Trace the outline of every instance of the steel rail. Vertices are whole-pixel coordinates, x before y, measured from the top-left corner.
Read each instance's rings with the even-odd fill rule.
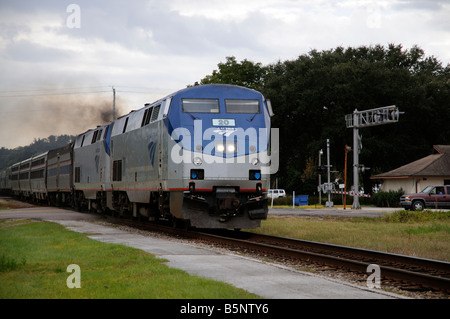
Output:
[[[212,242],[236,249],[249,250],[255,253],[280,258],[335,267],[356,272],[367,275],[367,268],[371,263],[380,266],[381,279],[416,287],[420,287],[450,293],[450,263],[428,259],[407,256],[351,247],[300,240],[238,231],[214,231],[202,230],[196,231],[181,229],[149,223],[143,223],[108,217],[111,222],[126,225],[145,230],[155,231],[187,238]]]

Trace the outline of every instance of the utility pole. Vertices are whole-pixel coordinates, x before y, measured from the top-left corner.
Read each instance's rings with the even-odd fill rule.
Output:
[[[345,160],[344,177],[344,210],[346,209],[346,205],[347,189],[347,155],[349,151],[352,151],[351,147],[345,145]]]
[[[116,88],[112,87],[113,93],[113,118],[114,122],[116,119],[116,115],[115,106],[116,94],[115,89]]]
[[[319,183],[318,189],[319,199],[319,204],[320,206],[322,202],[321,198],[322,188],[321,178],[321,174],[320,171],[318,175]],[[321,156],[323,155],[323,151],[322,148],[319,152],[319,157],[318,166],[320,169],[321,165]]]
[[[359,125],[354,127],[353,132],[353,150],[354,148],[353,157],[353,179],[354,183],[353,186],[353,190],[355,193],[359,193],[359,154],[362,148],[360,144],[361,139],[359,135]],[[353,200],[352,209],[361,209],[358,196],[354,195]],[[359,123],[359,115],[356,109],[353,115],[355,123]]]
[[[353,188],[353,193],[354,191],[352,209],[361,209],[359,201],[359,172],[365,170],[364,166],[359,164],[359,154],[362,147],[361,142],[361,138],[359,135],[359,128],[389,124],[398,122],[400,114],[404,114],[404,112],[400,112],[396,106],[394,105],[379,108],[362,111],[354,110],[353,114],[346,115],[345,118],[347,128],[353,128],[353,179],[354,183]]]
[[[330,160],[330,143],[328,138],[327,140],[327,172],[328,182],[327,186],[328,200],[326,203],[326,207],[333,207],[333,202],[331,201],[331,197],[332,185],[330,181],[330,167],[331,169]]]

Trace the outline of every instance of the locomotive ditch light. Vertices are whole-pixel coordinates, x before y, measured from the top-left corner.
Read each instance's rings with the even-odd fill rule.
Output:
[[[249,179],[252,180],[261,180],[261,170],[249,170]]]
[[[202,169],[191,169],[190,172],[190,179],[197,180],[203,180],[204,178],[204,170]]]
[[[194,182],[190,182],[189,185],[189,189],[190,193],[194,193],[195,191],[195,184]]]
[[[251,160],[251,164],[255,166],[257,166],[259,163],[259,159],[258,158],[254,158]]]
[[[200,166],[203,162],[201,158],[199,157],[195,157],[193,160],[193,164],[197,166]]]

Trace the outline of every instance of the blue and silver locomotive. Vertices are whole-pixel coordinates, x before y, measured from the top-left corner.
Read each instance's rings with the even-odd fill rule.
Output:
[[[70,159],[70,168],[72,185],[70,195],[58,196],[53,192],[57,189],[52,187],[52,197],[67,198],[77,207],[85,206],[98,211],[114,211],[120,214],[152,220],[167,219],[186,222],[191,226],[202,228],[254,228],[260,226],[261,220],[266,219],[268,211],[266,193],[269,186],[270,170],[270,117],[272,113],[270,105],[260,92],[239,86],[211,84],[191,87],[181,90],[107,124],[78,135],[70,151],[65,149],[66,158]],[[63,167],[69,167],[65,158]],[[58,167],[53,160],[52,168]],[[49,154],[59,153],[51,150]]]

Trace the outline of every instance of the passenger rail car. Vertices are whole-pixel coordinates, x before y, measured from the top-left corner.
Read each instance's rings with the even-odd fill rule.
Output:
[[[47,184],[46,182],[48,201],[52,204],[58,206],[72,204],[73,202],[73,144],[71,143],[63,147],[49,151],[47,157]]]
[[[271,108],[261,93],[239,86],[213,84],[192,87],[181,90],[107,124],[78,135],[75,142],[65,148],[48,152],[46,160],[47,195],[52,201],[71,202],[77,207],[83,206],[99,211],[109,210],[150,220],[165,219],[188,222],[191,226],[202,228],[254,228],[260,226],[260,222],[268,216],[266,193],[269,183],[269,163],[264,160],[269,150]],[[12,190],[22,187],[13,178],[19,169],[17,180],[21,182],[20,173],[22,162],[9,168],[9,183]]]

